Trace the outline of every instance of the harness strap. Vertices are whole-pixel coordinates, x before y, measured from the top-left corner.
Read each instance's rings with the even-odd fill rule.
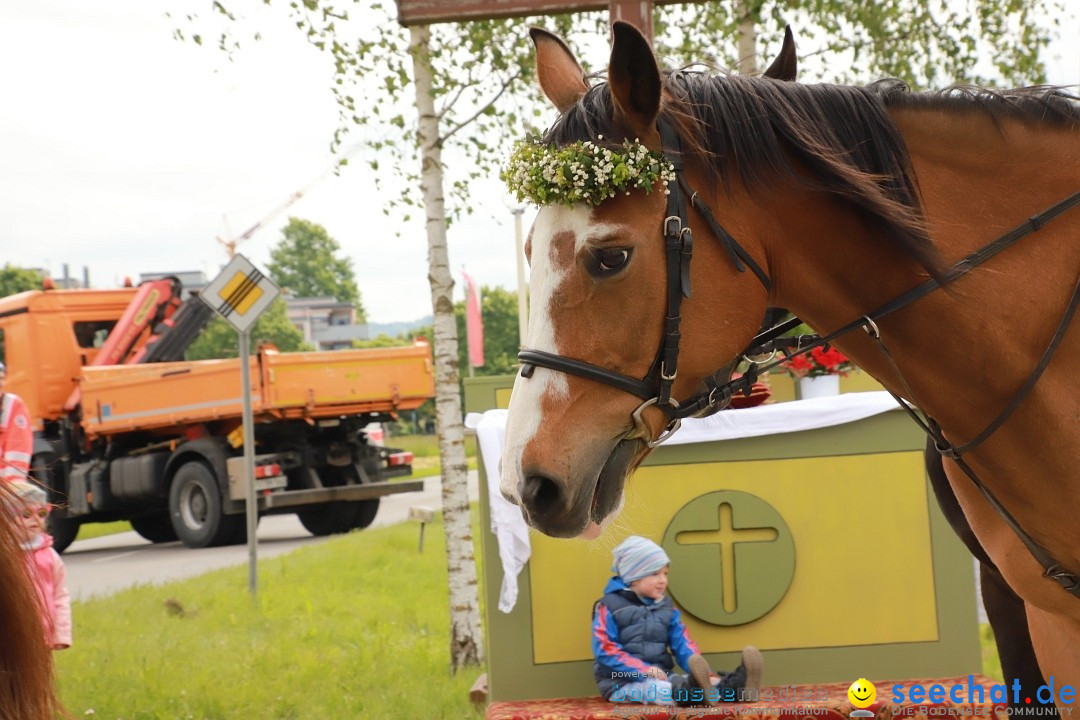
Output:
[[[1010,246],[1021,238],[1040,229],[1048,222],[1080,203],[1080,191],[1077,191],[988,244],[957,262],[943,274],[944,281],[949,284]],[[907,292],[882,305],[868,314],[854,320],[836,330],[801,348],[784,360],[774,361],[763,366],[761,370],[766,371],[780,365],[796,355],[804,354],[817,347],[827,345],[837,338],[864,327],[914,302],[941,286],[936,279],[930,278]],[[758,335],[751,344],[773,338],[799,324],[798,318],[793,318],[779,326]],[[741,378],[731,382],[740,382]],[[690,405],[683,405],[685,410]]]
[[[534,349],[524,349],[518,352],[518,360],[522,363],[521,376],[527,378],[531,377],[536,366],[555,370],[610,385],[643,399],[655,398],[655,393],[649,385],[642,381],[622,374],[600,368],[589,363]]]
[[[799,326],[803,322],[799,317],[793,317],[755,336],[744,353],[747,354],[761,347],[766,347],[768,343],[778,338],[787,332]]]
[[[1064,568],[1036,543],[989,489],[983,484],[974,471],[961,456],[961,452],[952,446],[937,423],[889,389],[890,394],[934,442],[935,448],[942,456],[953,460],[1044,569],[1044,576],[1056,582],[1066,591],[1080,599],[1080,576]],[[879,333],[869,331],[876,345],[891,365],[903,384],[907,396],[914,399],[912,392]],[[1053,350],[1064,334],[1063,329],[1067,327],[1077,304],[1078,293],[1074,291],[1072,301],[1048,351],[1052,355]],[[1024,387],[1029,390],[1045,367],[1045,363],[1041,363]],[[1044,354],[1044,358],[1048,363],[1049,357]],[[1080,281],[1076,287],[1080,290]]]
[[[730,234],[716,219],[711,209],[697,192],[692,189],[683,175],[679,173],[678,180],[685,193],[691,197],[691,204],[705,220],[714,234],[720,241],[736,269],[740,272],[744,272],[747,266],[757,276],[767,292],[771,291],[771,281],[765,272],[753,258]]]
[[[692,233],[686,222],[686,196],[677,185],[669,188],[664,227],[664,235],[667,277],[667,308],[663,338],[658,355],[661,365],[652,369],[644,382],[654,381],[658,389],[655,395],[657,405],[667,412],[672,405],[671,390],[676,377],[680,343],[681,303],[683,296],[689,297],[691,293],[689,267],[692,250]],[[677,178],[682,176],[681,142],[677,133],[668,123],[657,123],[663,151],[672,162]]]
[[[1018,407],[1022,401],[1032,389],[1045,370],[1066,333],[1080,301],[1080,278],[1079,276],[1070,301],[1054,336],[1028,379],[1017,391],[1011,400],[993,421],[988,424],[974,439],[954,449],[957,456],[979,445],[995,432]]]
[[[1039,214],[1031,217],[1025,222],[959,261],[943,274],[944,283],[948,284],[1006,249],[1025,236],[1040,229],[1047,223],[1080,203],[1080,191],[1077,191]],[[872,319],[877,320],[911,303],[938,288],[941,284],[936,279],[930,278],[921,284],[880,307],[869,315]]]

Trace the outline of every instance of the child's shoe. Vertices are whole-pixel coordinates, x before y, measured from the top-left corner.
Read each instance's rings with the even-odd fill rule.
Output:
[[[761,652],[755,646],[747,646],[742,649],[740,665],[733,671],[722,678],[719,685],[720,689],[729,688],[736,690],[736,699],[740,701],[751,693],[757,693],[761,686],[764,664]],[[746,699],[753,699],[751,696]]]
[[[672,686],[672,696],[678,706],[690,707],[711,705],[716,694],[710,679],[710,669],[706,660],[700,655],[695,654],[688,659],[688,667],[689,675],[683,675],[674,673],[669,676],[669,681]]]
[[[688,665],[689,675],[694,685],[707,693],[713,689],[713,687],[710,677],[711,670],[707,662],[704,657],[698,654],[693,654],[688,661]]]

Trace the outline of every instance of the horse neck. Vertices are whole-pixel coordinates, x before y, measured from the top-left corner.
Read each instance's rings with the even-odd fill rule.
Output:
[[[881,321],[882,332],[900,373],[862,331],[838,340],[837,345],[890,389],[917,401],[962,439],[978,432],[1000,409],[1036,363],[1061,316],[1080,267],[1080,245],[1067,239],[1080,234],[1080,210],[1075,210],[1041,232],[1036,243],[1030,237],[948,289],[935,292]],[[1080,134],[1073,130],[1027,126],[1007,120],[997,125],[973,111],[959,115],[909,109],[895,115],[907,143],[935,247],[946,267],[1080,188]],[[791,309],[820,332],[830,332],[880,306],[923,281],[927,275],[896,248],[891,248],[853,209],[824,194],[787,187],[767,203],[785,209],[773,219],[773,232],[766,232],[764,246],[775,288],[769,303]],[[981,383],[963,382],[970,377],[981,377]]]

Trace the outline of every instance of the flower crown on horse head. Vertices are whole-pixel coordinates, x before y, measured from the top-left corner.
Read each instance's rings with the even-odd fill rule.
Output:
[[[620,147],[606,147],[590,141],[579,141],[560,148],[549,146],[535,140],[518,142],[500,176],[518,201],[527,201],[539,206],[560,204],[570,206],[580,203],[597,205],[621,192],[629,194],[631,189],[638,188],[648,193],[660,181],[667,195],[667,184],[676,179],[673,165],[660,153],[650,150],[639,142],[626,139]],[[596,140],[604,141],[602,134]]]

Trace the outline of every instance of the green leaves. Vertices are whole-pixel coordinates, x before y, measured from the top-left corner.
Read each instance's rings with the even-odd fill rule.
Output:
[[[269,305],[266,311],[260,316],[251,329],[252,349],[262,342],[272,342],[281,352],[291,352],[313,349],[304,342],[302,334],[287,317],[287,308],[285,302],[279,298]],[[215,315],[204,331],[189,348],[186,354],[187,359],[194,360],[231,358],[238,356],[238,335],[234,328],[223,319]]]
[[[36,270],[26,269],[14,266],[7,262],[0,270],[0,298],[28,290],[41,289],[42,275]]]
[[[1049,40],[1052,19],[1041,25],[1036,18],[1054,18],[1065,12],[1063,0],[886,0],[869,3],[858,0],[718,0],[707,3],[681,3],[654,7],[655,45],[663,64],[670,68],[701,61],[728,67],[736,67],[740,20],[747,13],[757,35],[759,67],[778,45],[785,22],[795,27],[806,81],[864,83],[884,77],[898,77],[916,88],[936,88],[960,82],[1009,87],[1043,82],[1045,73],[1040,54]],[[533,49],[527,34],[528,25],[539,25],[568,38],[580,51],[587,68],[602,68],[607,56],[608,16],[606,12],[431,25],[432,94],[438,104],[439,132],[448,150],[464,153],[464,162],[448,162],[445,171],[454,188],[494,176],[510,151],[512,141],[541,131],[555,116],[534,85]],[[369,5],[318,0],[263,0],[287,15],[317,51],[330,55],[335,73],[328,86],[339,105],[340,127],[330,141],[338,149],[356,127],[370,127],[376,139],[394,138],[381,147],[371,143],[369,158],[380,152],[384,167],[395,167],[402,181],[420,164],[415,139],[414,90],[407,30],[397,24],[395,3],[387,0]],[[468,192],[447,195],[450,221],[478,206]],[[418,186],[410,184],[404,195],[394,191],[384,199],[390,210],[419,200]],[[215,0],[214,14],[235,23],[235,0]],[[226,28],[218,44],[229,53],[239,47]]]
[[[350,260],[339,255],[341,247],[320,224],[296,218],[289,218],[288,224],[282,229],[282,239],[271,251],[271,260],[267,266],[271,276],[276,283],[297,297],[310,297],[329,296],[355,307],[358,322],[363,322],[365,315]]]

